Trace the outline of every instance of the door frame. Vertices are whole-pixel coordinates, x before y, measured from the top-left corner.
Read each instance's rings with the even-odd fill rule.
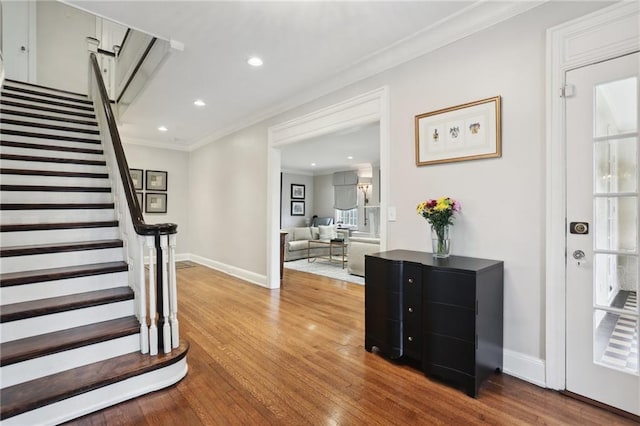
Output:
[[[546,114],[546,213],[545,250],[546,269],[545,273],[546,305],[545,331],[546,387],[561,390],[566,388],[566,192],[566,128],[565,103],[562,92],[565,79],[565,73],[570,70],[632,53],[640,49],[640,35],[637,23],[640,16],[640,5],[636,2],[621,2],[547,30]]]
[[[273,289],[280,288],[280,238],[279,234],[281,198],[280,193],[281,149],[285,146],[318,136],[327,134],[351,127],[368,123],[379,122],[380,176],[380,251],[386,250],[387,230],[386,214],[389,195],[389,148],[390,144],[389,127],[389,89],[387,85],[379,88],[273,126],[268,128],[267,179],[267,287]]]

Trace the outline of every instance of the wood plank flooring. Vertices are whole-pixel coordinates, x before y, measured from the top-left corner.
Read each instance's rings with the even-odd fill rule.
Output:
[[[172,387],[101,411],[73,421],[70,425],[343,425],[462,425],[485,424],[514,425],[537,424],[611,425],[636,423],[552,391],[543,389],[505,374],[495,375],[482,385],[478,399],[469,398],[462,391],[425,377],[419,370],[391,362],[364,350],[364,287],[291,270],[286,270],[283,290],[269,291],[201,266],[178,270],[180,336],[191,343],[188,359],[189,372],[186,378]]]

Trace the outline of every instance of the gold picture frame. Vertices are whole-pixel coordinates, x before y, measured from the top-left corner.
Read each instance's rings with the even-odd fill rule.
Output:
[[[421,166],[479,159],[501,157],[501,96],[497,96],[414,116],[415,117],[415,144],[416,166]]]

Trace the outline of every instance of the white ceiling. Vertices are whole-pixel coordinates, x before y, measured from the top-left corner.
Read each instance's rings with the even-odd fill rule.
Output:
[[[541,2],[429,1],[225,1],[95,1],[69,0],[65,2],[122,24],[184,45],[184,51],[173,51],[144,91],[124,114],[121,131],[126,141],[185,149],[193,149],[236,130],[429,51],[535,6]],[[245,63],[251,55],[259,55],[264,61],[264,67],[254,69]],[[194,99],[202,99],[208,104],[203,108],[195,108]],[[156,128],[165,125],[170,131],[161,134]]]

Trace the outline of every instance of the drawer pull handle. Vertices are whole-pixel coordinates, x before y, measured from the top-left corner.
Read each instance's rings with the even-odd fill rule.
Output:
[[[409,307],[408,310],[411,314],[413,311],[414,311],[412,307]]]
[[[408,280],[409,284],[413,284],[414,282],[413,278],[409,278]]]
[[[411,336],[409,336],[408,339],[408,341],[412,342],[413,341],[413,337]]]

